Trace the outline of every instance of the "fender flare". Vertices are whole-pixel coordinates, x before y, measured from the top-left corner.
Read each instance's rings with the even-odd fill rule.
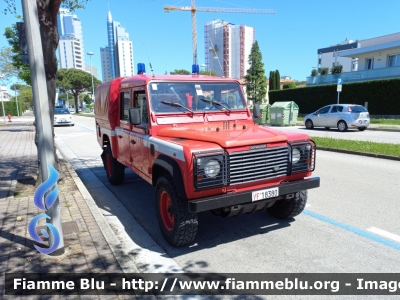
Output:
[[[182,175],[180,168],[177,162],[171,158],[165,155],[159,155],[155,161],[154,160],[153,168],[154,170],[154,166],[157,165],[161,167],[167,171],[172,177],[176,186],[178,192],[180,196],[186,199],[187,198]],[[157,182],[153,182],[154,186]]]

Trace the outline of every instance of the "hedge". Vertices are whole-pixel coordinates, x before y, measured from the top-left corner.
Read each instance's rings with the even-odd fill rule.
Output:
[[[5,115],[11,114],[13,116],[18,116],[16,104],[16,101],[14,100],[10,101],[4,101],[3,104],[4,102]],[[19,100],[18,103],[18,107],[20,117],[22,114],[23,109],[22,108],[22,104]],[[0,117],[3,117],[3,108],[0,102]]]
[[[352,83],[344,83],[342,87],[342,92],[340,92],[340,103],[353,104],[359,104],[363,105],[368,101],[368,110],[370,114],[379,115],[400,115],[400,79],[389,79],[387,80],[380,80]],[[279,91],[269,91],[269,99],[271,106],[274,102],[281,101],[294,101],[299,107],[299,114],[305,114],[313,112],[326,105],[332,104],[336,104],[338,93],[336,84],[325,85],[292,89],[287,89]]]

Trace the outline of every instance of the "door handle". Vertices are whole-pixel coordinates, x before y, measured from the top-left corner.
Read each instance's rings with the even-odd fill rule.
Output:
[[[118,135],[118,138],[122,138],[122,135]]]
[[[129,141],[132,143],[130,144],[136,144],[136,141],[134,140]]]

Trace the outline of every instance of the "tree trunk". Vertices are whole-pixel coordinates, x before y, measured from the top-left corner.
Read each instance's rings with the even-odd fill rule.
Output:
[[[40,30],[43,53],[45,74],[46,78],[49,110],[52,127],[53,144],[54,142],[54,114],[56,90],[57,65],[56,50],[58,45],[59,39],[57,28],[57,16],[62,0],[37,0],[38,13],[40,26]],[[55,168],[59,171],[58,161],[55,144],[54,145]],[[41,183],[42,179],[40,172],[40,161],[38,161],[39,166],[38,170],[39,170],[38,178],[37,182]],[[36,145],[37,147],[37,141],[35,141]],[[36,132],[37,137],[38,132]]]
[[[79,113],[79,101],[78,97],[79,99],[79,94],[76,92],[74,92],[73,95],[74,95],[75,111],[77,113]]]

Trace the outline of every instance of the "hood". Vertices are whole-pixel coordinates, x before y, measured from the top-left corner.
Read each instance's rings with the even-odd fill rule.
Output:
[[[250,124],[237,124],[236,128],[230,125],[230,128],[224,129],[224,123],[218,124],[213,123],[212,125],[190,125],[167,127],[160,129],[157,134],[159,136],[203,141],[215,143],[225,148],[237,147],[251,145],[272,143],[281,142],[285,142],[289,139],[286,134],[282,132],[261,126]]]

